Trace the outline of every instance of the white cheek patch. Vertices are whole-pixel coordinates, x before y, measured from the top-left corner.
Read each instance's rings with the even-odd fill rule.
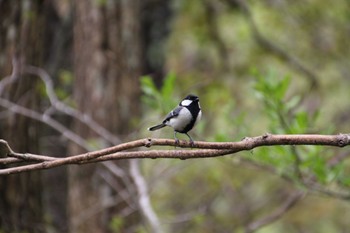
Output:
[[[189,106],[192,102],[192,100],[185,99],[185,101],[184,99],[181,103],[181,106]]]

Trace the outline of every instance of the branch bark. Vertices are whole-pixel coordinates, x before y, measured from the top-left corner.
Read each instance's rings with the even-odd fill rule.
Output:
[[[93,163],[110,160],[134,159],[157,158],[173,158],[182,159],[205,158],[221,156],[236,153],[242,151],[251,150],[255,148],[264,146],[303,145],[313,145],[343,147],[350,145],[350,134],[328,135],[307,134],[295,135],[281,135],[263,134],[265,135],[249,138],[245,138],[241,141],[235,142],[206,142],[198,141],[191,147],[190,143],[186,141],[181,141],[177,145],[175,140],[167,139],[156,139],[146,138],[124,143],[111,147],[95,151],[82,154],[57,158],[43,155],[37,155],[25,153],[18,153],[13,151],[4,140],[0,140],[0,146],[5,153],[1,157],[13,157],[17,159],[12,162],[29,162],[32,164],[26,165],[21,165],[9,168],[0,169],[0,175],[6,175],[28,171],[46,169],[71,164],[78,164]],[[186,149],[148,150],[140,150],[140,148],[145,147],[149,148],[155,146],[170,146],[183,148],[193,148],[190,150]],[[9,164],[8,158],[1,158],[0,164]]]

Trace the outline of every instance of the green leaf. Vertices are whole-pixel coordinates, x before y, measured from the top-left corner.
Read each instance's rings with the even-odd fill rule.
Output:
[[[278,82],[277,80],[276,86],[273,91],[274,91],[274,96],[275,94],[276,99],[281,100],[285,97],[287,91],[290,85],[290,77],[287,76],[280,81]]]
[[[65,85],[72,85],[74,78],[73,73],[71,71],[65,70],[61,70],[59,73],[59,78],[60,84]]]
[[[142,76],[140,80],[141,80],[141,88],[143,92],[147,95],[153,96],[157,96],[158,91],[151,77],[149,76]]]
[[[109,225],[110,228],[112,232],[121,232],[119,231],[123,228],[124,222],[124,221],[122,217],[114,216],[111,221]]]
[[[297,129],[296,130],[300,132],[294,132],[297,133],[303,133],[307,131],[309,124],[308,114],[306,112],[302,111],[295,114],[295,121],[297,125]]]
[[[161,96],[167,99],[171,97],[174,91],[175,86],[176,76],[173,72],[171,72],[165,77],[163,86],[161,90]]]
[[[301,96],[292,96],[294,97],[290,98],[290,100],[285,103],[285,107],[287,111],[288,111],[294,108],[299,104],[301,100]]]

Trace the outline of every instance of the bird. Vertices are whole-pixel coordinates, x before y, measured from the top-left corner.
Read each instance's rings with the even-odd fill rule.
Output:
[[[177,133],[181,133],[187,135],[190,141],[191,146],[193,146],[194,142],[192,138],[188,133],[196,124],[200,120],[202,116],[201,106],[200,105],[198,96],[191,94],[189,94],[180,102],[178,106],[169,113],[167,115],[161,124],[156,125],[147,129],[150,131],[154,131],[162,128],[166,126],[170,126],[174,129],[174,133],[175,143],[179,145],[179,140],[176,136]]]

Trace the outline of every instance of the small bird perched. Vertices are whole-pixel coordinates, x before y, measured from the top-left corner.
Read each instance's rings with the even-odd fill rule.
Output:
[[[174,130],[174,137],[178,145],[179,140],[176,136],[177,133],[181,133],[185,134],[189,137],[191,145],[194,145],[193,139],[191,137],[188,133],[195,125],[201,118],[202,114],[201,108],[199,103],[199,99],[197,96],[190,94],[181,101],[178,106],[169,113],[165,118],[161,124],[151,127],[148,130],[152,131],[160,129],[166,126],[171,126]]]

